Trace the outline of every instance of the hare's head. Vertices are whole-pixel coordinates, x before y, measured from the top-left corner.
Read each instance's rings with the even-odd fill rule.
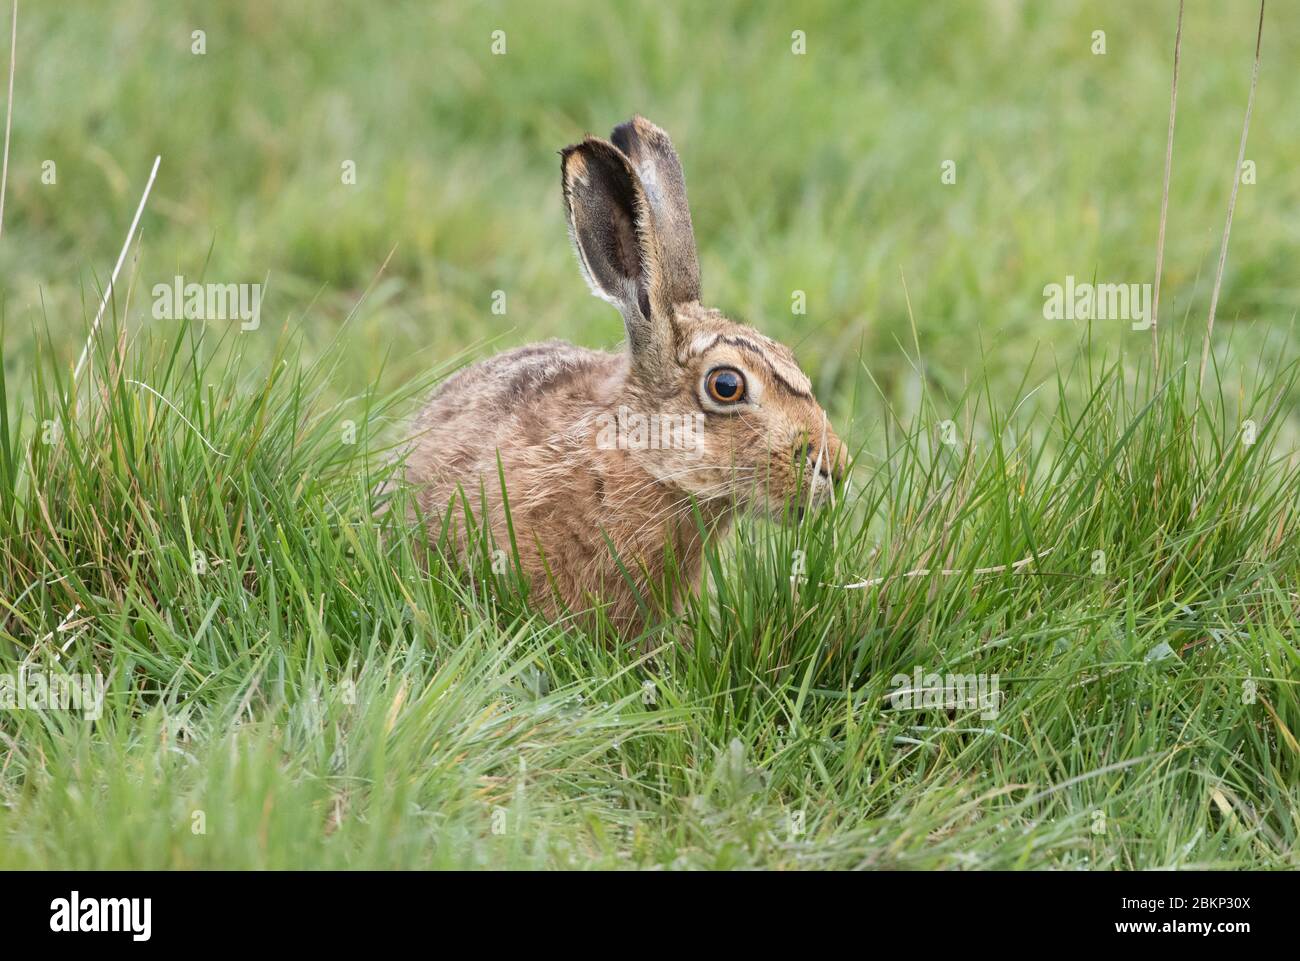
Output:
[[[620,442],[658,480],[707,500],[729,500],[780,515],[789,504],[798,509],[822,503],[847,469],[847,454],[788,348],[700,303],[699,269],[681,164],[666,133],[640,116],[614,129],[611,142],[592,137],[562,151],[563,192],[570,231],[584,275],[593,292],[621,310],[628,336],[628,371],[618,401]]]

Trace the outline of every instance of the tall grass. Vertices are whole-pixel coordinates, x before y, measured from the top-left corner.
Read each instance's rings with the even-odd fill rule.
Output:
[[[748,523],[708,561],[703,589],[648,655],[624,638],[545,622],[445,557],[424,574],[410,531],[371,515],[395,422],[425,384],[331,401],[327,389],[339,345],[309,363],[286,329],[272,365],[248,369],[239,347],[194,321],[130,342],[113,321],[96,341],[86,389],[70,390],[66,361],[46,352],[18,402],[0,379],[1,671],[101,672],[109,681],[101,719],[51,711],[1,712],[0,861],[4,866],[958,866],[1295,866],[1300,772],[1296,624],[1298,463],[1275,443],[1296,368],[1261,368],[1240,397],[1196,392],[1196,358],[1167,339],[1159,380],[1148,358],[1065,370],[1009,405],[976,388],[949,409],[930,402],[913,422],[891,421],[877,462],[862,451],[849,498],[801,526]],[[1001,709],[900,710],[890,698],[918,665],[928,672],[997,675]],[[1024,558],[1033,562],[977,576],[970,571]],[[973,425],[954,437],[940,421]]]

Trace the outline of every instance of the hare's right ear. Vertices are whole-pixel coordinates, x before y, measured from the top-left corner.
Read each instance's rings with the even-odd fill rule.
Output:
[[[644,188],[629,158],[611,143],[591,136],[581,143],[561,150],[563,194],[569,230],[585,278],[593,293],[617,306],[624,318],[633,362],[643,368],[669,363],[675,352],[673,303],[661,295],[659,245]]]

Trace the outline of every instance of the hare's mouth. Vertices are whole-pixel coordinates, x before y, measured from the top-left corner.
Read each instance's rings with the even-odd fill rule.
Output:
[[[810,495],[806,487],[783,496],[759,496],[749,500],[747,505],[751,513],[761,516],[778,523],[801,523],[808,515],[818,513],[827,503],[829,499],[819,494]]]

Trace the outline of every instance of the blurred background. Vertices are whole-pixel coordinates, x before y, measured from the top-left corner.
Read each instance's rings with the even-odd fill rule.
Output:
[[[349,393],[378,376],[390,387],[458,356],[553,336],[613,348],[623,336],[617,312],[587,294],[568,244],[560,198],[558,148],[641,112],[671,132],[686,167],[707,302],[791,344],[843,431],[866,439],[887,401],[904,417],[916,411],[924,380],[937,396],[954,398],[986,372],[1006,400],[1083,349],[1084,322],[1043,319],[1043,287],[1066,279],[1146,284],[1154,275],[1177,3],[1071,2],[614,3],[91,2],[28,3],[20,9],[12,141],[0,261],[4,365],[19,385],[38,337],[74,363],[156,153],[163,162],[143,223],[139,260],[123,271],[134,278],[128,330],[179,322],[152,319],[148,289],[173,278],[268,285],[259,330],[236,334],[251,357],[268,356],[285,326],[322,345],[336,332],[392,251],[392,259],[343,335],[350,345],[337,388]],[[1161,311],[1164,330],[1200,344],[1248,94],[1258,6],[1194,1],[1186,9]],[[1295,257],[1300,244],[1300,111],[1295,107],[1300,11],[1279,2],[1267,8],[1262,68],[1247,149],[1257,180],[1240,188],[1216,331],[1216,354],[1229,368],[1256,364],[1269,339],[1289,330],[1300,303]],[[1113,320],[1094,324],[1091,351],[1145,352],[1150,336]],[[796,290],[806,294],[806,314],[791,310]]]

